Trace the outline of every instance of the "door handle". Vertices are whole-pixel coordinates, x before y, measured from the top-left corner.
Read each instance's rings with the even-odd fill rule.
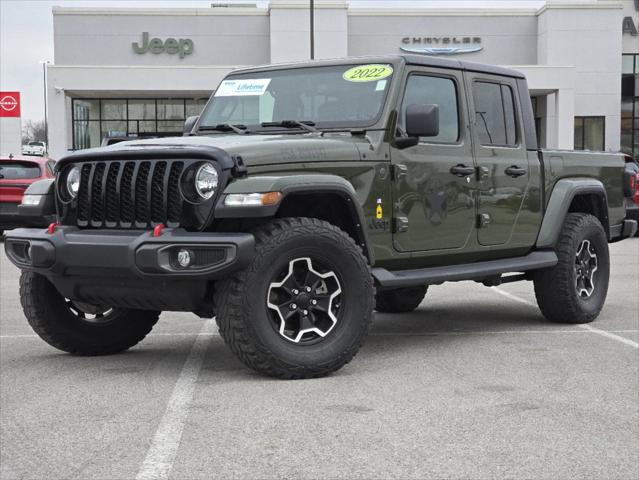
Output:
[[[475,168],[473,167],[468,167],[462,164],[459,164],[450,168],[450,173],[459,177],[466,177],[471,175],[475,173]]]
[[[526,170],[517,166],[511,166],[505,169],[505,174],[514,178],[525,175],[527,172]]]

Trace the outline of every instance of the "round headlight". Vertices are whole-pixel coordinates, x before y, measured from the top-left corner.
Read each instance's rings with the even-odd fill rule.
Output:
[[[80,185],[80,167],[75,166],[67,173],[66,180],[66,186],[68,194],[72,197],[76,197],[78,193]]]
[[[219,180],[217,171],[213,165],[209,163],[204,163],[197,171],[195,178],[195,188],[198,194],[204,199],[209,199],[214,195],[217,188]]]

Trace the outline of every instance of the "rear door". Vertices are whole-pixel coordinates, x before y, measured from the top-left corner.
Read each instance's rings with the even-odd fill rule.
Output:
[[[465,74],[473,124],[473,149],[478,168],[477,234],[479,244],[488,246],[495,245],[508,245],[518,221],[530,179],[528,157],[522,137],[522,127],[521,112],[517,102],[517,84],[514,78],[469,72]]]

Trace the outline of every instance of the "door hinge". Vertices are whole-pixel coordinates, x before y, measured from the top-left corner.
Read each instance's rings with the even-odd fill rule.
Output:
[[[484,179],[489,177],[489,170],[487,167],[483,166],[477,166],[476,169],[476,175],[477,181],[481,181]]]
[[[486,228],[491,222],[491,217],[488,213],[477,214],[477,228]]]
[[[403,233],[408,231],[408,218],[406,217],[395,217],[393,223],[393,232],[396,233]]]
[[[406,165],[400,164],[393,164],[391,170],[392,180],[398,180],[408,175],[408,169]]]

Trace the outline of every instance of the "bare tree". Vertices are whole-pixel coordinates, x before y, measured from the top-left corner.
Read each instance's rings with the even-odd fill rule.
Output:
[[[23,123],[22,130],[22,143],[25,144],[32,141],[45,141],[45,124],[43,120],[27,120]]]

